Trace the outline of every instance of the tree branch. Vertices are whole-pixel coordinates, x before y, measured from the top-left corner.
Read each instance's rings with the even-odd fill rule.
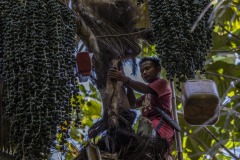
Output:
[[[240,113],[233,109],[225,107],[224,105],[222,108],[222,110],[223,110],[234,115],[235,116],[240,119]]]
[[[240,78],[230,76],[222,74],[220,74],[212,72],[206,71],[206,74],[212,75],[220,77],[223,77],[229,79],[236,80],[240,80]]]
[[[216,140],[217,144],[218,142],[222,148],[228,153],[230,154],[228,155],[230,155],[236,159],[240,159],[234,154],[220,142],[217,138],[209,129],[204,126],[203,128],[209,133],[214,140]]]
[[[189,137],[191,137],[196,141],[203,146],[204,150],[208,150],[209,148],[205,143],[196,136],[192,134],[189,134]]]
[[[227,50],[212,50],[209,52],[235,52],[240,50],[240,46],[238,46],[238,47]]]
[[[145,29],[140,31],[134,32],[133,32],[125,34],[120,34],[108,35],[96,36],[94,37],[100,38],[111,37],[115,37],[126,36],[130,35],[139,34],[146,31],[148,29]]]
[[[230,34],[235,38],[239,40],[240,40],[240,37],[232,33],[228,30],[220,23],[218,21],[218,25],[225,31],[229,34]]]

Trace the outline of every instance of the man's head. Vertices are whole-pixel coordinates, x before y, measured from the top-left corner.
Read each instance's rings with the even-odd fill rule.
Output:
[[[144,81],[148,82],[149,83],[153,82],[154,80],[158,79],[159,75],[161,71],[161,67],[159,59],[158,59],[154,57],[145,57],[140,60],[139,64],[141,75]]]

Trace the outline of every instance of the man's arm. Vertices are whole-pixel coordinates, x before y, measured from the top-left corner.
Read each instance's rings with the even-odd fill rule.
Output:
[[[128,77],[126,78],[129,78],[128,81],[128,83],[126,85],[131,88],[134,89],[134,90],[144,94],[148,93],[156,95],[158,94],[150,87],[146,84],[138,81],[133,80],[130,78]]]
[[[124,75],[122,72],[115,69],[110,69],[108,75],[109,78],[112,78],[118,81],[122,81],[124,84],[133,89],[139,92],[144,94],[149,93],[156,95],[158,94],[151,88],[146,84],[138,81],[133,80],[130,78]]]
[[[135,108],[136,100],[136,98],[133,90],[131,89],[133,88],[127,87],[127,95],[129,103],[131,107],[131,108]]]

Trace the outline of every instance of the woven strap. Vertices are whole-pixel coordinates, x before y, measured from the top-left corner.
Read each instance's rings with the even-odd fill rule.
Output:
[[[157,131],[161,128],[164,122],[163,117],[157,126],[156,128],[156,132]]]

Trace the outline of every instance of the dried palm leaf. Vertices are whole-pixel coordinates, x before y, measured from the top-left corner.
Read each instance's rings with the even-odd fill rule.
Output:
[[[98,147],[93,145],[92,143],[89,143],[86,148],[88,159],[89,160],[102,160],[101,157],[100,151]]]
[[[138,45],[138,40],[142,31],[134,33],[135,29],[134,27],[136,23],[136,8],[130,0],[80,0],[76,1],[73,1],[70,3],[78,24],[78,28],[77,33],[81,40],[86,44],[89,49],[94,52],[93,64],[95,69],[96,77],[96,83],[99,84],[97,88],[105,88],[106,83],[107,81],[106,76],[110,61],[115,58],[122,59],[126,59],[134,57],[140,53],[140,48]],[[57,0],[64,4],[68,5],[70,1],[62,0]]]
[[[91,77],[97,85],[98,89],[105,88],[106,83],[107,71],[109,67],[109,63],[113,58],[128,59],[133,59],[133,74],[136,70],[134,61],[134,57],[140,53],[140,49],[138,45],[138,39],[148,39],[152,40],[152,31],[149,29],[139,28],[135,28],[136,21],[140,21],[139,12],[143,12],[140,10],[129,0],[88,0],[90,1],[83,0],[73,1],[70,3],[66,0],[57,0],[59,1],[67,6],[70,4],[73,11],[75,15],[78,25],[77,33],[78,37],[78,40],[84,41],[90,51],[94,53],[93,62],[93,67],[97,77]]]

